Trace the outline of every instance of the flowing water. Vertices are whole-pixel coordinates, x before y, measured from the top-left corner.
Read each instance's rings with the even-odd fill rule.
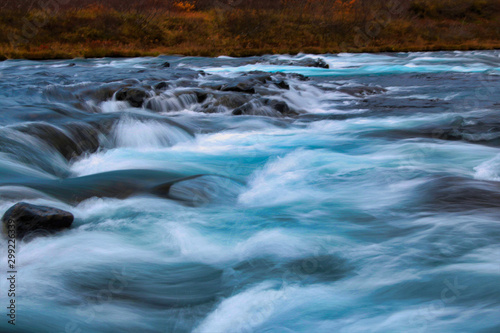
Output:
[[[244,58],[196,58],[174,57],[48,61],[5,61],[0,63],[0,214],[19,201],[65,209],[76,215],[72,228],[54,235],[42,234],[17,243],[16,328],[7,323],[7,240],[1,238],[0,329],[22,332],[500,332],[500,51],[423,53],[272,56]]]

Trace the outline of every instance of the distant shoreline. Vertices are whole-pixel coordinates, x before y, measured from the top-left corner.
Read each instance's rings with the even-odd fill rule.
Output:
[[[192,50],[188,50],[184,52],[180,49],[171,51],[169,50],[161,51],[157,49],[151,50],[129,50],[123,51],[110,49],[109,51],[98,50],[96,54],[92,54],[92,50],[81,49],[70,53],[53,51],[45,52],[37,52],[23,51],[6,57],[0,47],[0,61],[9,60],[68,60],[80,58],[86,59],[107,58],[125,58],[144,57],[171,56],[176,56],[217,57],[221,56],[242,57],[260,56],[272,54],[287,54],[291,55],[302,54],[311,54],[315,55],[347,53],[395,53],[418,52],[460,51],[477,51],[500,50],[500,43],[494,46],[488,45],[483,46],[475,44],[469,45],[430,46],[422,48],[417,48],[385,46],[357,49],[342,51],[337,49],[331,50],[313,50],[309,49],[303,50],[283,50],[280,52],[271,52],[267,49],[257,50],[233,50],[228,53],[217,53],[202,51],[197,52]]]

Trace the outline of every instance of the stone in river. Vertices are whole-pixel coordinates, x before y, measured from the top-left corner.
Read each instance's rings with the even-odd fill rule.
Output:
[[[23,202],[20,202],[8,209],[2,218],[3,232],[8,235],[10,230],[16,230],[15,236],[17,239],[21,239],[27,235],[34,232],[45,231],[51,233],[65,229],[70,227],[75,217],[69,212],[51,207],[35,205]]]

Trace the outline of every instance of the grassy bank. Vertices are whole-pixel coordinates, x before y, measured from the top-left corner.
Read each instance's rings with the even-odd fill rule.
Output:
[[[500,47],[500,0],[445,0],[441,1],[419,0],[404,0],[394,1],[362,0],[329,1],[317,0],[286,0],[274,2],[272,6],[256,1],[248,1],[238,7],[220,6],[221,2],[186,1],[149,3],[131,1],[126,8],[108,1],[106,6],[98,1],[77,1],[67,5],[59,4],[54,0],[52,6],[42,6],[38,3],[18,1],[0,5],[0,58],[52,59],[56,58],[153,56],[161,54],[175,54],[209,56],[225,55],[242,56],[276,53],[321,53],[492,49]]]

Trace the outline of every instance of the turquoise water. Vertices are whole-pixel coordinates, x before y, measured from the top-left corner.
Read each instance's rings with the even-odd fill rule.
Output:
[[[175,57],[49,61],[0,61],[0,213],[20,201],[66,209],[76,215],[72,229],[54,235],[19,242],[17,256],[17,315],[14,329],[3,314],[0,324],[2,331],[41,332],[500,332],[500,148],[500,52],[496,51],[423,53],[272,56],[245,58],[192,58]],[[0,305],[7,313],[7,240],[0,240]],[[115,92],[124,87],[137,87],[148,93],[140,108],[118,100]],[[299,66],[301,58],[322,58],[329,69]],[[254,92],[222,90],[233,82],[253,85]],[[272,102],[285,102],[291,113],[275,111]],[[242,105],[247,105],[244,115],[231,114]],[[170,184],[166,194],[157,190],[164,183]],[[163,89],[153,86],[165,81]],[[170,68],[159,66],[168,60]],[[289,88],[277,86],[283,80]]]

